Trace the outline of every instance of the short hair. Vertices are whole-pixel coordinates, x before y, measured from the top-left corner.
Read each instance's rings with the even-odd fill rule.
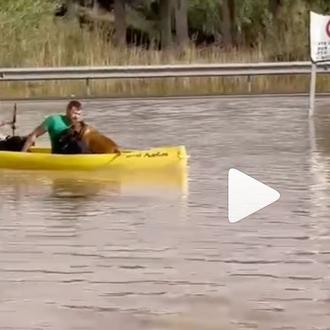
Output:
[[[69,102],[67,106],[67,110],[69,110],[73,108],[74,107],[78,108],[79,110],[82,106],[80,102],[76,100],[73,100]]]

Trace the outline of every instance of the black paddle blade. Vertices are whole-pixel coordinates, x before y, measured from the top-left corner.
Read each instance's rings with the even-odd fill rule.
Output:
[[[12,133],[13,137],[15,134],[16,126],[17,110],[17,106],[15,102],[14,107],[13,115],[12,126]]]

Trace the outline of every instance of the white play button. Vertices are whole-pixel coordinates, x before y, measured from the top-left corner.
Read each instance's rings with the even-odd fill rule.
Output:
[[[261,209],[277,201],[280,197],[280,193],[268,186],[245,174],[235,169],[230,169],[228,176],[228,216],[229,222],[234,223],[243,219]]]

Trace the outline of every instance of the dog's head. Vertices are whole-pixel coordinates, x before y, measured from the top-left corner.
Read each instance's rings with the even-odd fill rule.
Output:
[[[81,140],[84,136],[88,130],[89,128],[89,127],[84,121],[80,121],[72,124],[69,130],[69,134],[70,134],[75,137]]]

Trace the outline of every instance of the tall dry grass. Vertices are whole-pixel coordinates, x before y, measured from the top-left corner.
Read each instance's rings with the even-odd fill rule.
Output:
[[[275,53],[271,45],[262,48],[251,50],[242,49],[224,51],[214,46],[197,48],[190,45],[183,53],[175,49],[166,53],[161,51],[136,47],[128,47],[124,49],[119,49],[113,46],[106,35],[100,30],[89,31],[81,28],[76,20],[56,20],[50,16],[46,16],[36,27],[16,30],[2,25],[4,33],[0,34],[0,42],[3,46],[0,50],[0,66],[5,67],[40,67],[112,65],[138,65],[192,63],[262,62],[271,60]],[[211,94],[247,93],[249,89],[249,83],[247,77],[231,77],[223,78],[214,77],[210,78],[172,78],[97,80],[88,82],[90,95],[108,97],[137,96]],[[80,98],[87,95],[86,81],[42,81],[40,82],[1,82],[1,98],[50,97],[69,97],[73,95]],[[309,87],[309,76],[303,77],[299,76],[293,77],[275,76],[271,77],[252,77],[250,85],[251,91],[256,93],[283,92],[307,92]],[[322,78],[318,83],[318,90],[326,91],[330,89],[328,78]]]

